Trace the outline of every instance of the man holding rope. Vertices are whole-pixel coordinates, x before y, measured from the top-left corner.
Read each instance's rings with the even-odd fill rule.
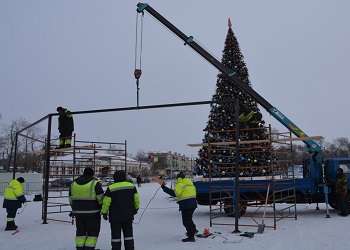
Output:
[[[12,180],[6,188],[4,194],[3,208],[5,208],[7,212],[7,224],[5,230],[6,231],[17,230],[18,226],[16,225],[15,224],[15,219],[17,211],[17,209],[22,207],[22,206],[26,201],[26,197],[25,199],[23,188],[23,184],[25,181],[23,177],[19,177],[19,178]]]
[[[195,225],[193,221],[193,213],[197,207],[196,194],[196,189],[192,182],[188,177],[187,179],[181,171],[177,176],[177,182],[174,188],[175,189],[171,189],[166,187],[164,181],[161,185],[162,190],[171,196],[176,197],[177,202],[179,205],[179,209],[182,215],[182,221],[183,225],[186,229],[187,238],[183,239],[182,238],[182,242],[195,242],[194,235],[198,232]]]

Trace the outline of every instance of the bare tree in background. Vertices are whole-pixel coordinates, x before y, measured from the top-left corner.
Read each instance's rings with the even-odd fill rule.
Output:
[[[139,173],[143,175],[145,175],[147,174],[143,171],[141,165],[142,167],[142,162],[147,162],[148,160],[148,154],[142,150],[140,150],[136,153],[135,157],[132,158],[136,160],[139,162]]]
[[[42,147],[42,143],[38,144],[36,140],[29,138],[35,138],[39,140],[43,141],[45,137],[41,132],[41,128],[37,126],[34,126],[23,132],[22,133],[28,137],[18,136],[17,147],[17,153],[16,158],[18,165],[22,171],[41,171],[41,162],[40,157],[32,154],[27,154],[28,151],[33,151],[41,147]],[[2,125],[0,132],[0,149],[3,153],[4,157],[6,157],[6,165],[2,164],[4,168],[8,168],[5,170],[9,170],[14,163],[14,157],[15,147],[16,133],[23,128],[30,124],[23,118],[19,118],[12,121],[10,125]]]
[[[322,147],[323,153],[323,157],[325,160],[329,158],[335,158],[350,157],[350,142],[348,138],[344,137],[338,137],[340,138],[333,139],[332,142],[328,142],[324,141],[324,139],[319,141],[320,146]],[[293,144],[292,151],[292,155],[287,157],[292,157],[288,160],[292,160],[295,165],[301,165],[304,159],[308,158],[311,155],[308,153],[307,146],[304,144]],[[277,147],[279,149],[283,149],[283,148],[287,149],[287,147],[283,146]]]
[[[324,143],[323,147],[324,155],[325,155],[329,156],[326,158],[333,158],[350,157],[350,143],[348,138],[342,137],[338,137],[340,138],[332,139],[334,140],[330,143]]]

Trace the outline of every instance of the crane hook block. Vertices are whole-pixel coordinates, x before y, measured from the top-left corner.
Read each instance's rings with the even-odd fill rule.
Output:
[[[141,69],[135,69],[134,74],[136,80],[137,78],[137,80],[141,77],[142,71]]]

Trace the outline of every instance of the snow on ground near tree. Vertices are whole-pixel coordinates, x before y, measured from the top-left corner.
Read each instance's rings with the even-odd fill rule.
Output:
[[[349,229],[350,225],[350,217],[341,217],[337,215],[338,211],[330,209],[331,218],[325,218],[326,212],[326,204],[320,204],[320,210],[315,210],[316,204],[303,204],[297,205],[298,213],[298,219],[285,219],[277,222],[277,231],[266,227],[263,234],[255,234],[253,238],[242,237],[233,233],[235,226],[221,226],[209,227],[209,206],[199,206],[194,215],[194,220],[199,231],[203,232],[204,228],[209,228],[211,233],[220,232],[213,238],[196,238],[196,243],[184,243],[180,240],[185,237],[185,231],[181,221],[181,215],[178,209],[178,205],[170,200],[168,195],[162,191],[157,183],[147,183],[138,188],[141,204],[139,212],[135,217],[134,228],[135,247],[139,250],[177,249],[182,248],[187,250],[212,249],[232,249],[236,248],[241,250],[262,249],[319,249],[349,249],[350,245]],[[75,249],[74,239],[75,233],[75,226],[67,223],[48,221],[48,224],[42,224],[41,215],[41,202],[28,202],[26,207],[18,210],[16,222],[20,229],[19,233],[12,235],[12,231],[4,231],[6,220],[6,210],[2,209],[0,215],[1,222],[0,227],[0,249],[13,250],[25,249],[36,250],[48,250]],[[100,250],[111,249],[109,223],[103,220],[97,246]],[[240,227],[240,232],[257,232],[257,227]],[[55,214],[55,218],[69,220],[68,213],[63,214]],[[239,223],[253,225],[251,220],[245,218]],[[226,217],[224,222],[234,224],[234,218]],[[34,195],[27,195],[28,200],[33,200]],[[266,220],[265,225],[271,225],[271,221]],[[3,195],[0,199],[2,205]]]

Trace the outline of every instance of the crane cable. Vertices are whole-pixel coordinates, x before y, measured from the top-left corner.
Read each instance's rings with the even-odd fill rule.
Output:
[[[141,76],[142,72],[141,68],[142,58],[142,48],[143,28],[143,21],[144,13],[142,12],[141,20],[140,23],[141,27],[139,31],[139,25],[138,14],[137,12],[136,21],[136,34],[135,53],[135,66],[134,75],[136,80],[137,92],[137,107],[139,107],[139,80]],[[139,37],[139,32],[140,34],[140,40]],[[139,63],[138,60],[138,56],[139,58]]]

